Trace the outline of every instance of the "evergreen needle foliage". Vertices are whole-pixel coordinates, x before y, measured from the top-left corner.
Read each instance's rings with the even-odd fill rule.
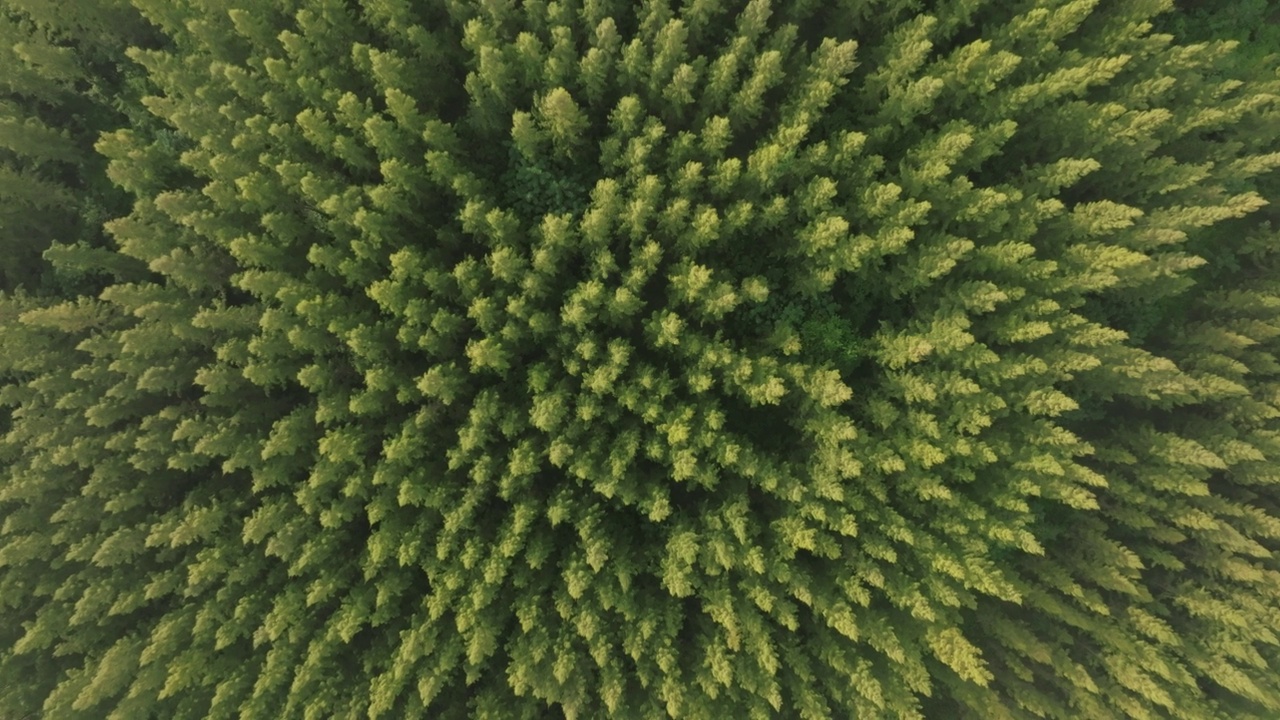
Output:
[[[485,0],[0,0],[5,99],[0,107],[0,239],[6,271],[0,322],[0,718],[36,713],[55,720],[422,718],[1276,719],[1280,714],[1280,272],[1275,229],[1280,118],[1278,56],[1165,33],[1173,0]]]

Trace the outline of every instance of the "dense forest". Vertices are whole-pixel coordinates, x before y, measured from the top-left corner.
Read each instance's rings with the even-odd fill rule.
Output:
[[[113,720],[404,718],[720,718],[1272,720],[1280,716],[1280,4],[1257,0],[0,0],[0,719]]]

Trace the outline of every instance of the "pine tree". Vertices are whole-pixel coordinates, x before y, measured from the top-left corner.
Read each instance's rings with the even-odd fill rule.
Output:
[[[32,97],[78,98],[78,52],[113,59],[131,92],[92,139],[105,175],[130,201],[101,218],[22,165],[7,192],[106,233],[106,242],[58,243],[45,255],[60,276],[96,275],[98,286],[0,295],[0,608],[0,713],[82,718],[570,717],[1269,718],[1280,712],[1278,459],[1280,291],[1268,203],[1276,198],[1276,73],[1233,63],[1231,42],[1186,43],[1152,29],[1171,0],[748,2],[436,2],[332,0],[98,3],[93,12],[146,20],[114,36],[54,5],[2,0],[27,13],[3,32],[60,26],[74,42],[41,44],[10,83]],[[88,162],[70,129],[15,110],[0,136],[71,168]]]

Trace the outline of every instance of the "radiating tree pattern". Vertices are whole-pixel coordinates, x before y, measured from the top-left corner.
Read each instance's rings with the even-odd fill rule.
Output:
[[[1276,229],[1280,62],[1236,63],[1237,41],[1190,41],[1156,30],[1172,0],[483,0],[0,0],[4,102],[0,107],[0,240],[6,271],[0,330],[0,715],[96,720],[231,718],[972,718],[1276,718],[1280,712],[1280,274]]]

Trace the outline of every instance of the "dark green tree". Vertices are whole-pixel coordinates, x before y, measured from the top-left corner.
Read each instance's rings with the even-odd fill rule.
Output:
[[[93,150],[101,132],[115,130],[134,119],[161,129],[137,102],[143,75],[130,67],[124,52],[129,45],[153,45],[160,41],[126,0],[0,0],[0,61],[5,69],[0,79],[0,290],[25,289],[43,294],[76,294],[100,286],[105,267],[118,268],[121,261],[101,254],[108,243],[102,232],[103,222],[129,211],[129,196],[111,183],[105,174],[106,160]],[[62,272],[55,271],[41,254],[50,249],[64,260]]]

